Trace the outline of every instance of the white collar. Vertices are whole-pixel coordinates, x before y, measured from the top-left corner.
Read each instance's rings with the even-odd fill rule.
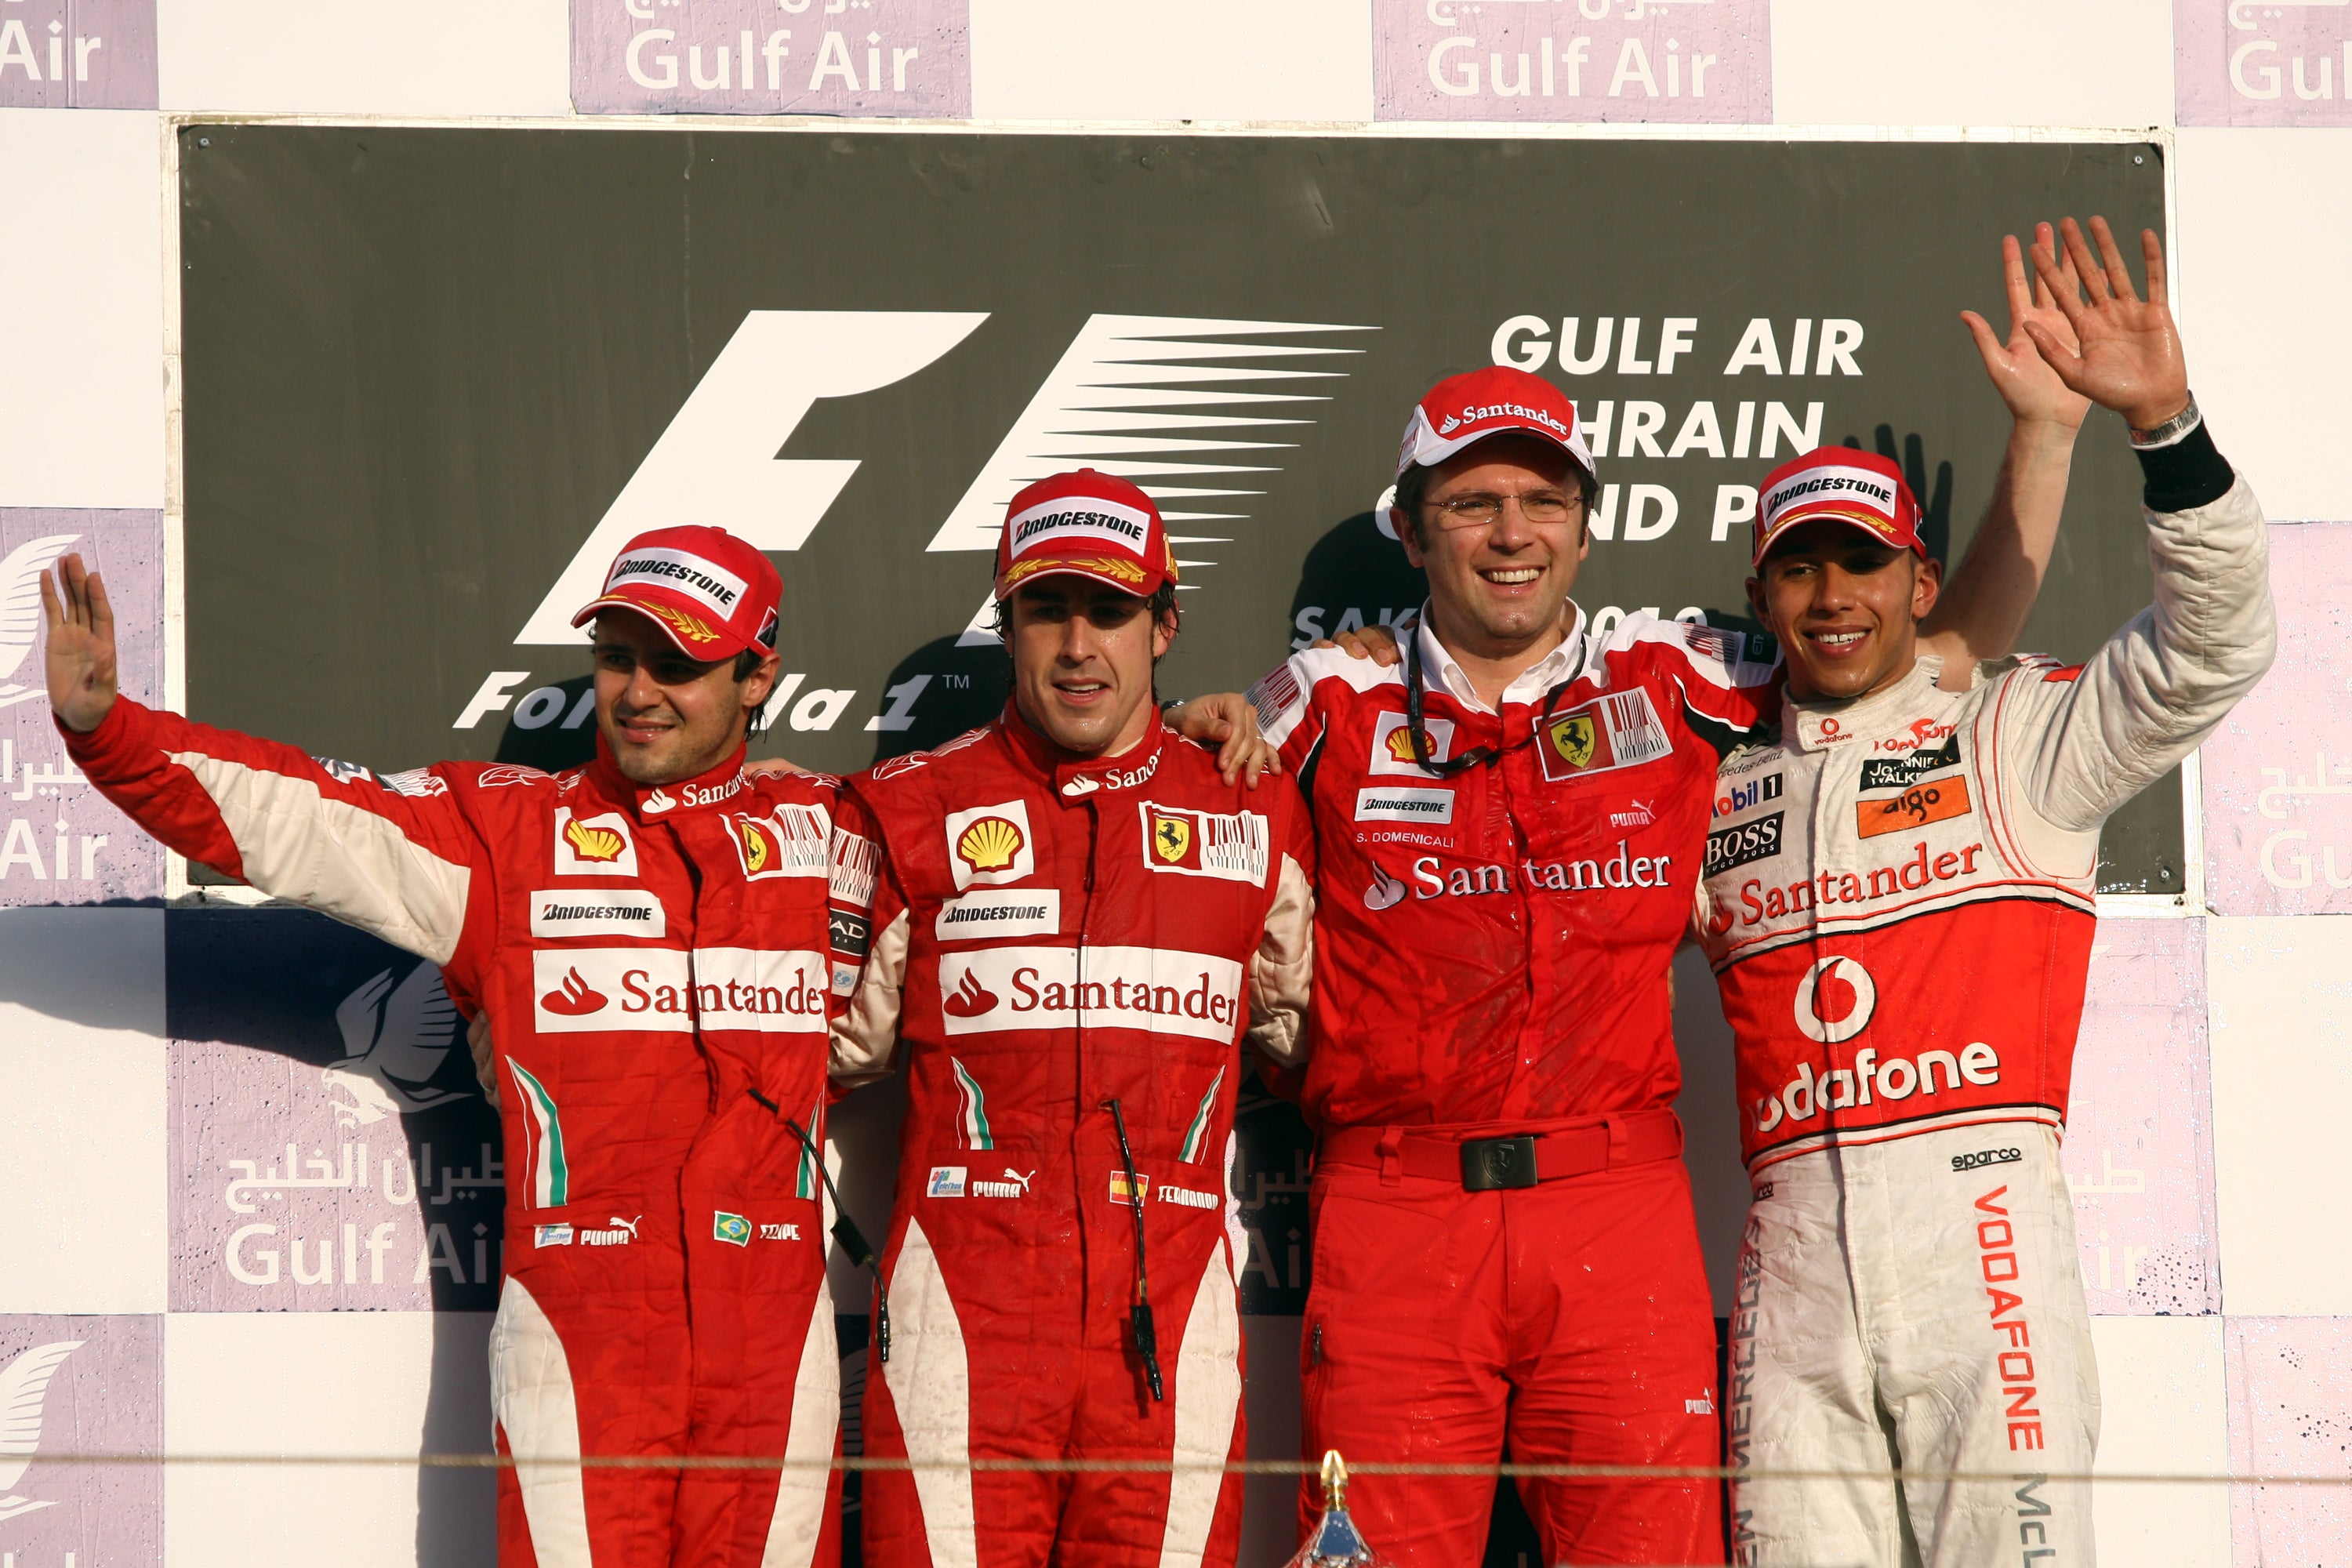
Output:
[[[1572,677],[1580,667],[1584,651],[1585,620],[1580,607],[1570,602],[1576,616],[1568,634],[1555,648],[1512,679],[1502,693],[1504,704],[1538,704],[1553,688]],[[1433,631],[1426,599],[1416,619],[1416,634],[1423,669],[1435,672],[1436,680],[1454,700],[1475,712],[1495,712],[1478,694],[1469,678]]]
[[[1937,687],[1942,667],[1940,656],[1920,655],[1903,679],[1880,690],[1855,699],[1806,702],[1784,695],[1783,735],[1793,736],[1802,751],[1822,750],[1856,738],[1875,739],[1903,716],[1916,712],[1941,695]]]

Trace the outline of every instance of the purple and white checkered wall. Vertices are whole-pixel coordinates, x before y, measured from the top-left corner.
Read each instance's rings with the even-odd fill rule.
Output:
[[[1161,7],[1039,0],[514,0],[465,15],[315,0],[0,0],[0,296],[11,325],[0,369],[0,568],[71,547],[103,566],[124,617],[127,688],[167,700],[173,358],[165,130],[175,113],[456,118],[753,112],[1069,125],[1229,121],[1419,134],[1949,134],[1932,126],[2165,128],[2175,185],[2175,271],[2202,402],[2269,507],[2284,633],[2280,666],[2202,754],[2203,910],[2120,911],[2101,925],[2067,1152],[2105,1391],[2102,1467],[2118,1472],[2344,1472],[2352,1433],[2352,1273],[2334,1202],[2352,1093],[2352,476],[2336,438],[2352,320],[2323,260],[2352,247],[2352,8],[2273,0],[1197,0]],[[163,860],[64,764],[18,623],[0,614],[0,1384],[39,1399],[39,1451],[0,1490],[0,1548],[19,1567],[155,1561],[488,1562],[488,1489],[478,1473],[72,1465],[68,1452],[312,1455],[475,1449],[488,1430],[481,1369],[495,1260],[496,1140],[411,961],[299,913],[163,908]],[[2352,1562],[2352,1493],[2313,1488],[2111,1488],[2098,1504],[2109,1559],[2158,1564]],[[1253,1427],[1262,1452],[1289,1451],[1287,1320],[1253,1318]],[[1703,987],[1684,985],[1695,1129],[1727,1092]],[[1736,1233],[1737,1187],[1701,1205],[1718,1251]],[[842,1117],[849,1140],[887,1138],[885,1112]]]

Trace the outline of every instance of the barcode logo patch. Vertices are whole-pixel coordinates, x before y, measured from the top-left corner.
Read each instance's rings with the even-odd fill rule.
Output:
[[[1546,719],[1539,729],[1538,749],[1546,778],[1556,782],[1654,761],[1671,753],[1674,745],[1645,689],[1607,694],[1571,710]]]

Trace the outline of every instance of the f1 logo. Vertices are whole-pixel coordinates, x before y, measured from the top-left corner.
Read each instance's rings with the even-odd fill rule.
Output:
[[[686,518],[714,523],[766,551],[797,551],[859,467],[858,459],[779,459],[774,456],[818,399],[856,395],[893,384],[937,362],[986,320],[985,312],[757,310],[749,313],[520,633],[517,644],[576,644],[581,635],[568,624],[579,605],[595,598],[613,556],[635,534]]]
[[[569,616],[595,596],[614,553],[634,534],[688,517],[718,524],[767,552],[799,550],[859,468],[858,458],[782,459],[775,456],[818,399],[862,395],[908,378],[947,355],[988,318],[985,312],[753,310],[748,314],[516,638],[518,645],[577,645]],[[1234,358],[1250,363],[1213,367],[1214,381],[1234,384],[1344,376],[1328,357],[1362,352],[1311,342],[1311,335],[1369,331],[1361,326],[1098,313],[1089,318],[929,543],[928,551],[993,551],[1005,503],[1022,486],[1085,458],[1107,472],[1138,474],[1229,508],[1254,490],[1223,488],[1234,471],[1215,455],[1244,448],[1261,469],[1276,458],[1261,431],[1234,432],[1231,426],[1262,421],[1201,413],[1198,383],[1213,374],[1203,362]],[[1262,423],[1305,424],[1302,395],[1252,391],[1234,399],[1286,405]],[[962,641],[990,643],[985,600]],[[1307,358],[1318,369],[1267,368],[1259,359]],[[1173,512],[1171,523],[1211,514]]]

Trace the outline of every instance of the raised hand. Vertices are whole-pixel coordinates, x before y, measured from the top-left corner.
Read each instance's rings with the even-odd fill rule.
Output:
[[[112,706],[117,694],[117,664],[114,619],[100,575],[86,570],[79,553],[68,553],[57,562],[58,578],[54,584],[47,572],[41,574],[40,590],[46,629],[44,654],[47,689],[53,711],[68,728],[82,733],[96,730]]]
[[[2093,217],[2090,233],[2099,250],[2095,258],[2080,226],[2070,217],[2060,225],[2065,253],[2089,296],[2078,300],[2053,248],[2038,241],[2032,253],[2035,269],[2073,330],[2076,343],[2069,344],[2032,319],[2024,326],[2043,360],[2069,389],[2122,415],[2133,429],[2153,429],[2189,406],[2189,395],[2180,341],[2168,308],[2166,267],[2159,240],[2152,230],[2141,234],[2148,291],[2144,300],[2135,292],[2129,272],[2105,219]]]
[[[2029,282],[2022,248],[2014,236],[2005,236],[2001,246],[2011,335],[2005,341],[1996,335],[1986,319],[1971,310],[1960,312],[1997,391],[2019,425],[2052,425],[2071,438],[2087,414],[2090,400],[2072,389],[2038,351],[2028,328],[2037,324],[2071,353],[2080,353],[2074,331],[2048,283],[2037,278]],[[2071,300],[2080,298],[2080,286],[2071,253],[2061,258],[2059,291]],[[2035,230],[2035,248],[2056,251],[2053,226],[2043,222]]]

